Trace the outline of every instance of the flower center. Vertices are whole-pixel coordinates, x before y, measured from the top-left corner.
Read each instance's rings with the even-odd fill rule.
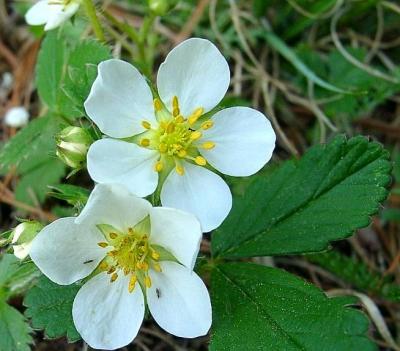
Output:
[[[99,268],[111,275],[110,281],[113,282],[118,279],[119,274],[130,275],[130,280],[128,288],[130,293],[134,290],[137,280],[141,284],[148,288],[151,287],[151,280],[148,273],[149,269],[151,268],[160,273],[161,269],[159,263],[160,255],[154,247],[149,243],[148,234],[140,230],[133,228],[128,228],[127,232],[121,232],[108,225],[98,225],[97,227],[102,231],[107,241],[97,243],[99,246],[109,250],[105,259],[100,263]]]
[[[167,167],[174,166],[178,174],[183,175],[184,169],[181,162],[183,159],[191,161],[200,166],[205,166],[207,163],[206,159],[199,154],[199,148],[209,150],[215,147],[215,143],[211,141],[202,141],[203,131],[213,127],[213,120],[207,120],[201,123],[199,121],[205,110],[200,107],[194,110],[192,114],[186,118],[181,115],[179,105],[178,98],[174,96],[172,106],[172,114],[165,109],[159,99],[154,99],[154,105],[155,111],[158,121],[158,126],[154,128],[148,121],[142,121],[142,126],[148,130],[141,135],[139,141],[140,146],[159,151],[160,156],[154,166],[155,171],[160,172]]]

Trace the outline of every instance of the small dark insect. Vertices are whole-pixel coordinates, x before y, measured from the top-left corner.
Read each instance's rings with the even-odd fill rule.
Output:
[[[156,289],[156,293],[158,298],[162,297],[161,296],[161,290],[157,288]]]
[[[87,264],[92,262],[95,260],[88,260],[84,262],[83,263],[83,264]]]

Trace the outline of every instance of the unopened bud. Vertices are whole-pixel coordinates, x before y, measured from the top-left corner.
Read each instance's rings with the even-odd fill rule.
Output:
[[[12,232],[11,237],[11,243],[14,251],[14,255],[21,260],[27,257],[29,254],[33,239],[35,238],[38,233],[43,227],[39,222],[33,221],[27,221],[20,224],[16,226]]]
[[[88,132],[84,129],[80,127],[71,126],[64,129],[56,136],[57,146],[56,155],[66,164],[70,167],[74,169],[81,169],[85,161],[88,150],[90,146],[93,141],[91,137]]]
[[[167,0],[150,0],[148,1],[150,10],[156,15],[158,16],[162,16],[166,14],[169,9],[169,1]]]

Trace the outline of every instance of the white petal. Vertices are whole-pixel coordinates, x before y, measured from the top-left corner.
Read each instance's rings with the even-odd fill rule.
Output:
[[[231,107],[216,113],[212,118],[214,122],[214,127],[204,131],[202,139],[199,144],[205,141],[214,141],[215,147],[210,150],[205,150],[199,147],[200,152],[214,168],[225,174],[233,176],[248,176],[253,174],[260,170],[270,159],[274,150],[276,137],[273,129],[267,118],[259,111],[246,107]]]
[[[150,239],[152,243],[162,246],[175,256],[178,261],[190,269],[193,269],[199,250],[202,234],[199,221],[191,214],[171,208],[161,207],[157,207],[152,209],[150,213],[151,233]]]
[[[184,162],[183,163],[185,172],[182,176],[177,174],[175,170],[170,173],[163,186],[161,193],[161,201],[164,206],[180,209],[193,214],[199,219],[201,226],[203,232],[208,232],[218,227],[227,216],[232,206],[232,196],[229,188],[221,177],[205,168]]]
[[[120,277],[113,283],[110,282],[110,276],[105,273],[100,274],[89,280],[79,291],[74,301],[72,311],[73,319],[77,330],[84,340],[94,349],[101,349],[112,350],[128,345],[136,336],[142,323],[144,315],[144,298],[141,290],[138,286],[129,294],[128,287],[129,278],[120,273]]]
[[[89,275],[97,266],[104,257],[105,251],[96,244],[105,239],[97,228],[80,224],[75,224],[75,217],[68,217],[59,219],[45,227],[34,239],[30,251],[30,256],[33,261],[46,276],[55,283],[62,285],[67,285],[72,283]]]
[[[103,139],[93,143],[89,149],[87,156],[87,165],[88,171],[92,179],[99,183],[113,183],[122,184],[133,193],[141,197],[144,197],[154,192],[158,183],[158,174],[154,169],[154,164],[157,162],[158,152],[146,149],[135,144],[113,139]]]
[[[180,337],[191,338],[206,335],[211,325],[212,317],[210,298],[208,291],[202,280],[193,272],[189,269],[174,262],[166,262],[160,262],[162,270],[161,274],[151,270],[150,275],[152,282],[151,288],[147,289],[147,302],[151,313],[156,322],[164,329],[170,333]]]
[[[103,133],[116,138],[122,138],[132,136],[140,133],[145,130],[141,124],[144,119],[151,123],[155,123],[155,119],[153,105],[153,97],[150,89],[145,79],[136,68],[126,62],[115,59],[111,59],[100,63],[98,67],[98,75],[84,104],[85,109],[89,117],[93,120]]]
[[[5,115],[4,120],[5,124],[11,127],[18,128],[19,128],[27,124],[29,119],[29,114],[27,110],[22,106],[16,106],[18,107],[13,107],[9,109]]]
[[[77,11],[79,7],[79,3],[72,1],[68,6],[53,4],[49,5],[49,9],[50,11],[47,22],[44,28],[46,32],[47,31],[51,30],[56,28],[73,16]]]
[[[50,13],[50,5],[48,5],[48,1],[46,0],[40,0],[31,7],[27,12],[25,16],[25,18],[26,22],[30,25],[42,25],[46,23],[48,21]]]
[[[18,245],[12,245],[14,255],[21,260],[25,259],[29,254],[32,246],[32,242],[27,242],[29,243],[25,243]]]
[[[172,50],[167,56],[165,60],[160,66],[157,78],[157,87],[161,100],[165,103],[168,108],[172,108],[172,100],[174,96],[178,96],[181,112],[185,116],[191,114],[196,108],[203,107],[206,112],[215,107],[223,98],[229,86],[230,77],[229,66],[225,59],[216,47],[208,40],[196,38],[192,38],[183,42]]]
[[[87,203],[82,211],[75,221],[77,223],[89,223],[93,225],[102,224],[112,225],[117,229],[124,230],[135,225],[148,216],[151,209],[150,203],[146,200],[140,198],[130,193],[127,189],[120,185],[116,184],[97,184],[91,194]]]

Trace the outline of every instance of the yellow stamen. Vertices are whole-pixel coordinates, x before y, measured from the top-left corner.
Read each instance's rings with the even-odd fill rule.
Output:
[[[137,261],[136,266],[139,270],[143,268],[143,263],[142,262],[138,262]]]
[[[99,242],[98,245],[99,246],[103,248],[106,248],[108,245],[108,243],[104,242]]]
[[[167,123],[165,121],[161,121],[160,123],[160,127],[163,131],[164,130],[167,128]]]
[[[175,129],[175,125],[172,121],[171,123],[169,123],[166,129],[166,132],[169,134],[173,133]]]
[[[137,281],[137,277],[134,275],[132,275],[129,282],[128,291],[131,293],[134,289]]]
[[[111,232],[110,235],[111,240],[112,239],[116,239],[118,236],[118,234],[114,232]]]
[[[160,264],[156,263],[153,264],[153,269],[158,272],[161,272],[162,270]]]
[[[157,112],[161,110],[162,108],[162,104],[160,100],[161,99],[155,98],[153,101],[155,111]]]
[[[148,288],[150,288],[152,284],[151,279],[149,276],[146,276],[144,280],[145,286]]]
[[[161,161],[157,161],[154,166],[154,170],[157,172],[161,172],[163,169],[163,163]]]
[[[146,271],[148,271],[149,267],[149,266],[147,262],[143,262],[142,265],[142,269]]]
[[[114,282],[116,279],[117,281],[118,275],[117,273],[113,273],[110,280],[112,282]]]
[[[144,128],[147,129],[151,129],[151,124],[147,121],[143,120],[145,121],[141,121],[143,122],[141,123]]]
[[[173,116],[176,117],[180,114],[179,104],[177,96],[174,96],[172,102],[173,112]]]
[[[202,129],[205,130],[209,129],[213,127],[214,123],[212,120],[208,120],[204,122],[203,122],[201,126]]]
[[[176,165],[176,171],[179,175],[183,176],[184,174],[184,170],[183,166],[179,165]]]
[[[125,276],[129,274],[130,270],[129,269],[125,267],[124,270],[124,274]]]
[[[103,270],[107,270],[108,268],[108,264],[104,261],[102,261],[99,266],[100,269]]]
[[[111,274],[115,272],[116,268],[114,266],[110,268],[107,272],[109,274]]]
[[[203,148],[207,150],[213,149],[215,147],[215,143],[211,141],[206,141],[208,142],[204,142],[202,145],[202,149]]]
[[[192,125],[198,120],[203,113],[204,111],[204,109],[200,107],[201,108],[197,108],[188,119],[189,124]]]
[[[154,251],[153,251],[151,255],[151,256],[154,260],[158,260],[160,258],[160,254],[158,252]]]
[[[201,166],[205,166],[207,163],[207,162],[205,158],[201,156],[197,156],[195,159],[195,163]]]
[[[168,148],[166,144],[164,143],[160,143],[159,146],[159,150],[162,154],[163,153],[167,152]]]
[[[179,115],[175,117],[175,121],[178,123],[181,123],[185,121],[184,117],[181,115]]]
[[[140,145],[144,147],[148,147],[150,144],[150,140],[145,138],[143,139],[141,139],[140,144]]]
[[[201,138],[202,134],[200,131],[195,131],[191,133],[190,138],[190,139],[194,141],[195,140],[199,140],[197,139]]]
[[[178,151],[178,155],[179,157],[184,158],[187,154],[186,150],[184,149],[182,149]]]

